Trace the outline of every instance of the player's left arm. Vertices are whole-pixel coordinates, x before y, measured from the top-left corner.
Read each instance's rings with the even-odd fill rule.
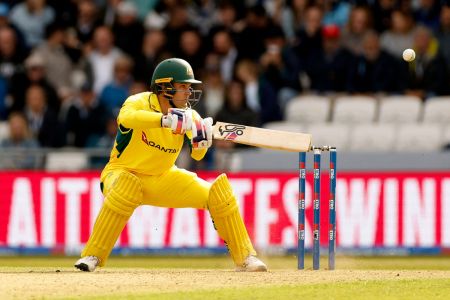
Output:
[[[191,157],[196,160],[200,160],[204,157],[206,153],[208,148],[212,145],[212,133],[213,119],[209,117],[204,119],[200,117],[200,116],[197,112],[193,110],[193,115],[192,130],[188,136],[188,141],[191,151]]]

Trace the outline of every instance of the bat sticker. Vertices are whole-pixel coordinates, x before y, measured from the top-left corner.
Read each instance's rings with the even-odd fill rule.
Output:
[[[226,124],[228,125],[222,126],[222,124],[219,128],[220,135],[224,137],[224,139],[229,140],[233,140],[237,138],[237,136],[241,136],[246,128],[246,126],[242,125]]]

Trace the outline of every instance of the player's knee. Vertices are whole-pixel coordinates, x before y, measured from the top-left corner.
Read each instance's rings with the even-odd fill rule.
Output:
[[[220,174],[212,184],[209,193],[208,204],[208,208],[213,218],[218,218],[225,217],[229,215],[238,210],[238,207],[236,199],[234,196],[232,188],[230,182],[225,174]]]
[[[124,171],[119,174],[114,182],[113,182],[109,192],[105,198],[105,204],[111,209],[121,214],[127,215],[131,215],[136,207],[142,203],[143,194],[143,190],[142,185],[140,179],[136,176],[128,172]]]

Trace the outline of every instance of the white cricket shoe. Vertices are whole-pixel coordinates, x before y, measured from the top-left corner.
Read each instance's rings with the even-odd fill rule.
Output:
[[[95,256],[86,256],[81,258],[73,265],[80,270],[87,272],[92,272],[95,270],[99,263],[99,259]]]
[[[252,255],[249,255],[245,260],[242,266],[240,266],[236,267],[236,271],[239,272],[266,272],[267,270],[267,266],[261,260],[256,257]]]

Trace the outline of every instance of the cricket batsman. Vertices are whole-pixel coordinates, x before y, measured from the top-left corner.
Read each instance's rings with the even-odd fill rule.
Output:
[[[239,212],[238,205],[230,184],[225,174],[218,176],[212,184],[199,178],[196,174],[176,167],[175,162],[182,148],[185,136],[189,143],[192,159],[201,160],[212,143],[212,118],[201,118],[197,112],[190,108],[192,102],[198,102],[202,91],[193,89],[190,85],[202,83],[194,78],[192,67],[184,60],[176,58],[163,60],[156,68],[151,79],[151,92],[144,92],[130,96],[123,105],[117,118],[118,130],[114,146],[110,155],[110,159],[101,174],[101,187],[104,198],[104,202],[98,215],[89,239],[81,254],[81,258],[75,263],[75,267],[83,271],[93,272],[97,266],[104,266],[112,249],[124,227],[136,208],[141,205],[152,205],[162,207],[208,209],[219,235],[225,242],[238,271],[267,271],[266,265],[258,259]]]

